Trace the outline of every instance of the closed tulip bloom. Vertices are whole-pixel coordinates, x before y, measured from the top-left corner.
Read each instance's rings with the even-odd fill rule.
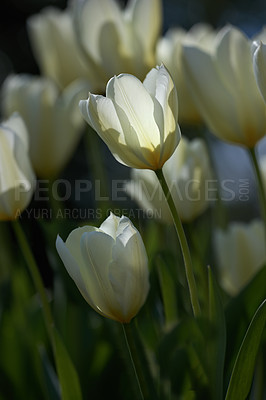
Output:
[[[98,95],[90,94],[88,100],[80,101],[80,109],[85,120],[92,126],[107,145],[117,160],[123,164],[135,168],[156,170],[161,168],[173,153],[181,137],[180,130],[177,122],[178,110],[177,93],[172,79],[164,66],[151,69],[142,84],[134,75],[121,74],[110,79],[106,88],[106,97]]]
[[[14,114],[7,120],[0,123],[0,220],[12,220],[17,218],[20,214],[28,205],[32,197],[35,187],[35,176],[29,160],[28,149],[28,140],[27,131],[24,122],[18,114]]]
[[[37,174],[41,178],[53,178],[58,175],[66,164],[70,159],[75,150],[81,135],[84,124],[78,108],[78,103],[87,91],[85,82],[79,81],[74,82],[69,86],[60,94],[57,87],[53,82],[46,78],[35,77],[26,75],[14,75],[7,78],[2,88],[3,110],[5,115],[10,115],[13,111],[18,111],[23,118],[29,131],[30,149],[30,157],[34,168]]]
[[[252,278],[266,262],[265,235],[263,222],[259,220],[255,220],[247,224],[243,223],[231,223],[226,231],[218,230],[215,232],[214,241],[215,250],[221,279],[221,284],[226,291],[232,295],[236,295]]]
[[[163,173],[171,193],[180,218],[184,222],[192,221],[206,210],[209,204],[208,195],[208,187],[209,181],[212,177],[211,167],[207,149],[203,139],[195,139],[190,142],[183,136],[179,145],[170,159],[165,164],[163,168]],[[155,173],[148,170],[140,170],[132,169],[132,180],[125,185],[125,190],[146,212],[151,213],[156,217],[167,223],[172,223],[172,217],[166,200]]]
[[[170,72],[177,89],[178,96],[179,116],[179,123],[192,124],[197,124],[202,123],[202,117],[197,108],[192,97],[188,87],[184,72],[184,64],[182,54],[183,45],[189,44],[209,51],[212,47],[215,36],[214,30],[208,24],[195,24],[188,32],[181,28],[172,28],[166,32],[165,36],[158,40],[156,52],[157,62],[165,65]]]
[[[253,45],[253,64],[256,81],[258,85],[260,91],[264,99],[265,103],[266,103],[266,44],[265,44],[261,42],[254,42]]]
[[[127,324],[138,312],[146,300],[149,289],[149,277],[147,255],[143,242],[139,233],[128,218],[124,216],[120,218],[111,213],[109,217],[101,224],[100,228],[85,226],[72,231],[65,242],[58,236],[56,242],[56,248],[69,274],[76,284],[84,298],[93,309],[105,317]]]
[[[119,6],[118,1],[112,0],[86,0],[82,2],[76,2],[76,19],[75,17],[76,30],[79,34],[79,39],[88,60],[97,66],[98,75],[102,76],[104,87],[109,79],[114,75],[122,72],[132,74],[143,80],[148,71],[155,65],[155,46],[161,30],[162,19],[161,0],[129,0],[124,10]]]
[[[91,82],[95,82],[97,75],[92,67],[87,65],[83,57],[75,35],[72,9],[68,8],[63,11],[53,7],[48,7],[41,11],[40,13],[30,17],[27,22],[30,41],[38,64],[42,75],[53,79],[60,88],[63,89],[76,79],[81,78],[89,79]]]
[[[266,134],[266,107],[262,97],[257,86],[253,70],[251,49],[252,41],[245,37],[244,34],[237,29],[232,27],[226,27],[218,33],[216,40],[216,45],[214,51],[210,53],[198,48],[191,46],[184,46],[184,54],[185,68],[187,81],[196,105],[202,115],[210,130],[221,139],[251,148]]]

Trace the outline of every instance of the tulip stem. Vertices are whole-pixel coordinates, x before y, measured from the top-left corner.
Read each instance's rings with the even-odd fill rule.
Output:
[[[86,133],[85,138],[87,149],[87,159],[89,168],[92,173],[94,180],[94,186],[99,185],[97,188],[97,194],[95,193],[96,206],[101,210],[103,216],[107,217],[109,213],[107,212],[111,209],[109,202],[109,195],[108,184],[106,176],[106,172],[103,161],[104,157],[102,153],[101,141],[98,135],[90,127]]]
[[[198,297],[197,289],[194,275],[193,270],[191,257],[188,244],[180,218],[177,211],[171,194],[163,174],[162,169],[155,171],[169,206],[175,226],[179,240],[183,256],[185,268],[186,275],[190,296],[191,303],[193,311],[195,317],[199,316],[201,313]]]
[[[255,172],[256,175],[259,192],[259,196],[261,212],[261,215],[264,222],[265,230],[265,241],[266,239],[266,195],[262,176],[256,154],[255,147],[250,149],[249,150],[249,151],[253,165]]]
[[[141,378],[140,380],[141,372],[141,371],[137,357],[136,351],[136,347],[134,343],[134,339],[133,338],[131,329],[130,324],[122,324],[122,327],[125,339],[126,346],[129,354],[131,364],[132,364],[133,369],[137,384],[140,397],[143,400],[145,399],[144,394],[142,394],[146,391],[143,389],[143,384]]]
[[[52,344],[54,346],[54,337],[52,328],[53,326],[53,320],[51,311],[45,290],[39,270],[34,257],[31,250],[24,232],[19,221],[12,221],[13,229],[27,265],[29,270],[36,289],[38,292],[41,300],[44,319],[47,331]]]

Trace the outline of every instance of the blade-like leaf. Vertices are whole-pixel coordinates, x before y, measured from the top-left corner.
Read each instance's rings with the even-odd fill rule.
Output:
[[[176,285],[173,276],[170,269],[165,261],[162,257],[157,257],[156,261],[159,275],[159,279],[161,288],[163,302],[164,306],[165,320],[166,326],[170,326],[173,324],[177,323],[178,319],[177,301],[177,297],[176,292],[177,294]]]
[[[49,360],[46,352],[44,347],[40,347],[39,350],[40,355],[42,363],[45,385],[47,393],[47,398],[49,398],[49,400],[60,400],[60,386],[57,377],[53,368]]]
[[[58,332],[54,329],[55,351],[56,365],[60,383],[61,387],[61,396],[62,400],[82,400],[82,396],[78,377],[77,373],[73,364],[63,343]]]
[[[228,383],[237,355],[237,351],[239,348],[245,333],[256,310],[266,297],[266,288],[265,284],[266,280],[266,264],[242,291],[238,295],[238,296],[231,299],[226,308],[225,312],[227,332],[227,337],[231,339],[227,343],[226,358],[225,362],[226,380]]]
[[[256,358],[266,320],[266,299],[257,310],[250,324],[242,343],[233,369],[226,396],[226,400],[242,400],[247,398],[251,386]]]
[[[222,399],[223,395],[223,377],[224,365],[226,342],[226,329],[224,312],[222,302],[220,296],[219,289],[212,272],[210,267],[208,270],[209,292],[209,318],[212,325],[214,329],[213,339],[209,341],[208,347],[209,361],[210,365],[211,385],[213,396],[216,400]]]

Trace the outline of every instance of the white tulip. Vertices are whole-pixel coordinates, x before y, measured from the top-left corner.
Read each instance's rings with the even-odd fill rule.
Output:
[[[86,0],[82,2],[76,2],[76,31],[79,32],[79,39],[88,59],[98,67],[98,74],[102,76],[104,88],[108,80],[114,75],[120,73],[130,73],[142,80],[150,69],[155,65],[155,46],[161,30],[162,19],[161,0],[132,0],[127,3],[125,9],[121,9],[117,1],[113,0]]]
[[[109,217],[101,224],[100,228],[86,226],[73,230],[65,242],[58,236],[56,242],[56,248],[69,274],[75,282],[82,295],[91,307],[100,314],[108,318],[127,324],[138,312],[146,300],[149,289],[149,282],[148,261],[146,251],[143,242],[139,233],[128,218],[124,216],[120,218],[111,213]]]
[[[106,87],[106,97],[99,95],[90,94],[88,100],[80,101],[80,109],[85,120],[92,126],[107,145],[114,156],[118,161],[130,167],[155,170],[160,169],[173,153],[181,137],[180,130],[177,122],[178,114],[178,107],[176,90],[171,77],[164,66],[151,69],[142,84],[134,75],[122,74],[111,78]]]
[[[96,71],[84,60],[76,38],[73,23],[73,15],[71,7],[63,11],[53,7],[47,7],[38,14],[31,16],[27,21],[29,36],[34,53],[42,75],[53,79],[57,84],[62,89],[78,78],[89,79],[91,83],[96,81],[97,75]],[[92,88],[96,89],[98,86],[93,84]]]
[[[264,225],[262,221],[258,220],[255,220],[247,224],[235,222],[236,223],[231,223],[226,231],[218,230],[215,232],[214,239],[214,243],[222,286],[230,295],[236,295],[252,278],[265,263],[266,261],[265,236]]]
[[[18,114],[13,114],[8,120],[4,121],[0,124],[0,220],[10,220],[18,218],[20,214],[28,205],[32,197],[35,187],[35,176],[30,163],[28,152],[28,134],[24,122]]]
[[[207,149],[203,139],[195,139],[190,142],[183,136],[179,145],[170,159],[164,164],[163,171],[164,175],[180,217],[183,222],[188,222],[194,219],[203,213],[207,208],[209,204],[208,195],[208,189],[209,181],[212,177],[211,167]],[[170,211],[162,190],[155,173],[148,170],[138,170],[132,169],[132,181],[128,182],[125,187],[126,192],[147,212],[152,213],[164,222],[171,223],[172,219]]]
[[[221,139],[251,148],[266,134],[266,106],[262,98],[257,86],[253,70],[251,49],[252,41],[245,37],[244,34],[237,29],[232,27],[224,27],[217,36],[215,48],[213,52],[209,53],[193,46],[184,46],[184,57],[186,76],[187,82],[196,105],[202,115],[210,130]]]
[[[42,178],[47,178],[54,177],[59,174],[71,157],[77,145],[81,135],[84,124],[78,108],[78,103],[87,91],[86,84],[82,81],[76,81],[71,84],[60,94],[57,87],[49,79],[24,75],[10,75],[3,84],[2,94],[4,115],[8,115],[17,110],[23,118],[29,131],[30,149],[30,157],[34,168],[38,176]]]
[[[196,46],[204,50],[208,51],[212,48],[215,36],[214,30],[208,25],[203,23],[194,25],[188,32],[181,28],[172,28],[166,33],[164,37],[160,38],[157,44],[157,48],[156,55],[158,63],[163,63],[168,69],[176,86],[178,95],[179,115],[179,123],[192,124],[197,124],[202,122],[202,118],[194,102],[189,90],[185,76],[184,69],[184,65],[182,53],[183,46],[187,44]]]

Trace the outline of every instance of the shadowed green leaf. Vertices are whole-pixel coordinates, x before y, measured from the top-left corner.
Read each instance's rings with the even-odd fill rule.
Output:
[[[266,266],[264,266],[255,276],[251,281],[238,295],[238,296],[231,299],[226,308],[225,312],[227,332],[227,337],[231,339],[227,343],[225,366],[225,371],[227,371],[226,381],[228,383],[237,354],[237,350],[239,349],[243,337],[256,310],[266,297]]]
[[[78,377],[77,373],[73,364],[61,339],[57,331],[54,329],[55,349],[55,353],[57,370],[61,387],[61,392],[62,400],[81,400],[82,396]]]
[[[157,265],[162,296],[164,306],[165,320],[166,326],[170,326],[173,324],[177,323],[178,318],[177,301],[177,297],[176,293],[177,291],[175,282],[172,275],[171,270],[168,266],[166,260],[159,256],[156,260]]]
[[[224,365],[226,342],[226,329],[224,313],[223,306],[221,300],[218,286],[211,270],[211,268],[208,268],[209,296],[209,318],[212,325],[214,329],[214,334],[208,345],[209,362],[211,378],[210,379],[213,398],[217,400],[221,400],[223,397],[223,377]]]
[[[242,343],[234,366],[226,396],[226,400],[242,400],[247,398],[251,386],[256,358],[259,348],[261,338],[266,320],[266,299],[257,310],[250,324]]]

